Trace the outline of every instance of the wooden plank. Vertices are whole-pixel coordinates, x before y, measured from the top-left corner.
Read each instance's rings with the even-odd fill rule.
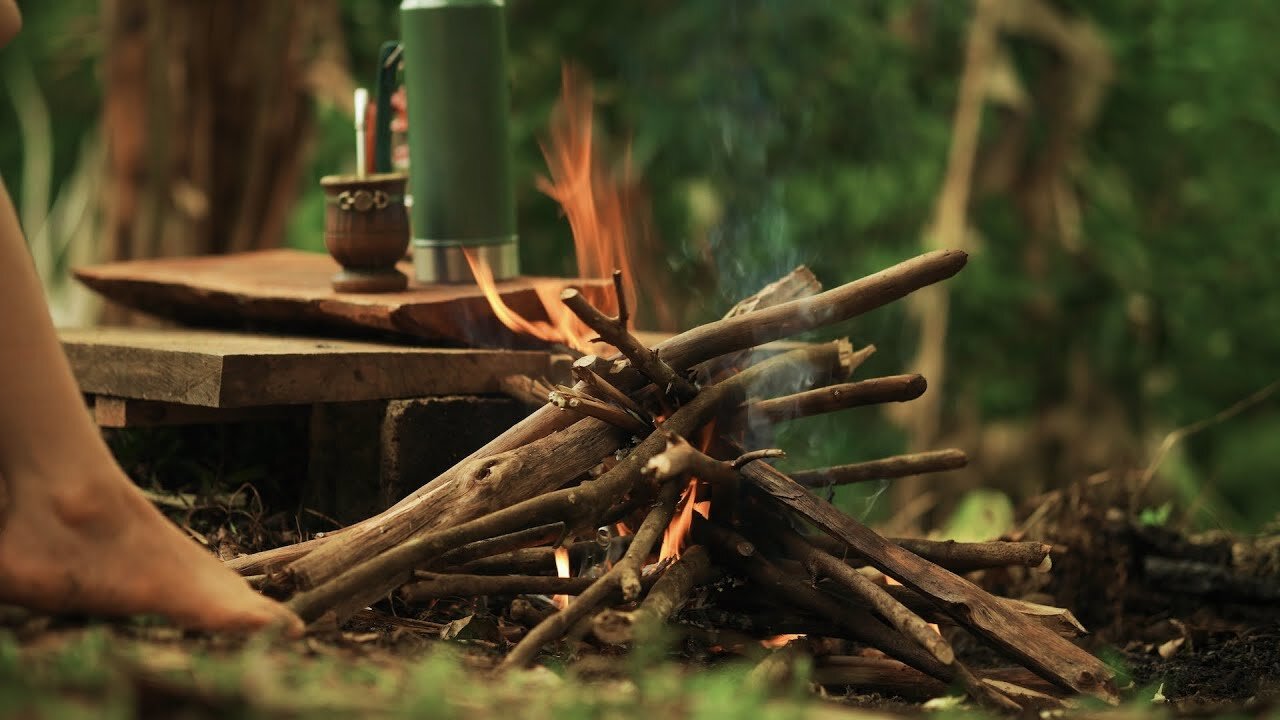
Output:
[[[310,406],[287,405],[235,408],[220,408],[106,396],[95,396],[92,403],[94,419],[97,425],[104,428],[125,428],[224,423],[277,420],[299,415],[308,411]]]
[[[255,328],[380,331],[405,335],[420,339],[486,347],[533,347],[541,344],[503,328],[476,285],[421,285],[412,281],[405,292],[369,294],[335,293],[329,282],[339,265],[328,255],[285,249],[214,256],[137,260],[77,269],[77,278],[112,301],[140,311],[193,324],[251,324]],[[570,285],[581,287],[594,303],[611,297],[611,281],[524,277],[498,283],[498,291],[508,306],[531,321],[547,319],[541,296],[558,305],[559,291]],[[412,278],[412,268],[403,262],[400,269]]]
[[[498,394],[500,378],[514,374],[545,376],[551,372],[551,357],[546,352],[417,347],[365,342],[190,330],[166,330],[133,328],[60,329],[60,337],[83,393],[218,408],[232,408],[405,398],[455,394]]]

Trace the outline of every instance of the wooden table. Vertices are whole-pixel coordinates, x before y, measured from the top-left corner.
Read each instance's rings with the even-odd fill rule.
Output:
[[[99,425],[108,428],[300,420],[308,425],[309,458],[303,499],[307,506],[343,521],[358,519],[389,505],[471,452],[524,416],[528,409],[501,395],[499,381],[510,374],[567,381],[569,358],[542,351],[431,348],[382,343],[180,329],[98,328],[59,331],[74,373]]]
[[[197,326],[215,324],[316,332],[327,335],[356,332],[393,334],[435,344],[498,347],[531,346],[531,340],[516,335],[501,325],[480,289],[474,285],[422,285],[412,282],[406,291],[366,294],[333,292],[329,280],[340,267],[328,254],[283,249],[214,256],[135,260],[77,269],[76,278],[108,299],[135,310]],[[546,320],[545,303],[559,304],[559,292],[570,285],[580,287],[593,304],[612,303],[612,281],[538,277],[522,277],[497,283],[496,291],[507,306],[530,321]],[[412,269],[404,262],[400,268],[412,278]]]

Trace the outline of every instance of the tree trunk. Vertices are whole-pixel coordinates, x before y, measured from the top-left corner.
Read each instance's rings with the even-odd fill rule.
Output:
[[[332,87],[349,87],[337,7],[333,0],[220,1],[104,0],[104,128],[108,155],[106,217],[101,244],[104,260],[235,252],[283,245],[287,220],[297,194],[313,129],[312,97],[318,68],[328,69]]]

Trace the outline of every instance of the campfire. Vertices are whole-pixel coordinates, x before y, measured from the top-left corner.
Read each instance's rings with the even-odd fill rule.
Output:
[[[787,474],[770,464],[785,453],[760,441],[772,427],[799,418],[853,407],[913,400],[927,388],[918,374],[850,380],[875,347],[854,348],[847,340],[769,347],[769,343],[841,323],[957,274],[968,260],[962,251],[934,251],[825,292],[807,269],[797,269],[734,306],[720,319],[646,347],[632,331],[629,311],[642,293],[629,262],[625,195],[610,191],[593,146],[590,89],[568,74],[564,102],[545,151],[553,174],[541,187],[563,205],[573,231],[583,277],[614,277],[613,307],[596,307],[574,288],[542,299],[549,322],[529,322],[501,302],[481,257],[468,259],[497,316],[511,329],[583,352],[572,367],[574,386],[551,386],[539,378],[514,379],[542,404],[533,414],[379,516],[308,541],[232,560],[231,565],[319,629],[336,628],[387,603],[405,612],[426,611],[443,598],[542,597],[544,612],[506,613],[514,628],[498,671],[527,667],[567,636],[584,638],[602,654],[616,654],[662,629],[700,639],[712,654],[824,641],[840,649],[819,671],[869,689],[915,687],[926,693],[957,686],[981,703],[1003,710],[1056,705],[1073,692],[1116,701],[1111,670],[1069,640],[1084,630],[1067,609],[996,597],[962,575],[977,570],[1018,566],[1048,572],[1052,547],[1038,542],[965,543],[884,537],[823,499],[815,490],[842,484],[955,469],[966,464],[962,451],[944,450]],[[959,655],[939,626],[962,628],[1018,666],[978,670]]]

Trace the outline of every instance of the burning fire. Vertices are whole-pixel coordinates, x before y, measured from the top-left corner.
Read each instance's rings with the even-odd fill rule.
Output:
[[[570,577],[570,559],[568,547],[558,546],[554,550],[554,555],[557,568],[557,573],[559,577],[564,578]],[[569,603],[569,595],[555,595],[552,599],[553,604],[559,609],[563,609],[567,607]]]
[[[593,90],[586,75],[566,65],[562,74],[562,96],[552,115],[548,140],[541,145],[551,177],[538,179],[537,187],[560,204],[571,227],[580,278],[609,278],[615,269],[622,271],[628,307],[635,308],[635,279],[630,253],[644,251],[638,245],[648,237],[647,233],[630,233],[630,221],[639,219],[637,194],[631,170],[629,148],[625,151],[621,174],[610,173],[593,128]],[[503,302],[485,259],[467,252],[466,257],[475,278],[498,319],[510,330],[549,342],[556,342],[589,353],[592,333],[560,302],[556,288],[538,288],[537,293],[549,321],[528,321]],[[609,313],[617,308],[600,308]]]
[[[677,506],[677,512],[665,530],[659,554],[659,563],[669,558],[678,559],[686,546],[693,525],[693,513],[697,511],[705,520],[710,518],[711,500],[698,501],[699,479],[691,477],[688,485],[681,497]],[[713,437],[715,423],[713,421],[704,428],[698,448],[704,452],[710,447]]]

